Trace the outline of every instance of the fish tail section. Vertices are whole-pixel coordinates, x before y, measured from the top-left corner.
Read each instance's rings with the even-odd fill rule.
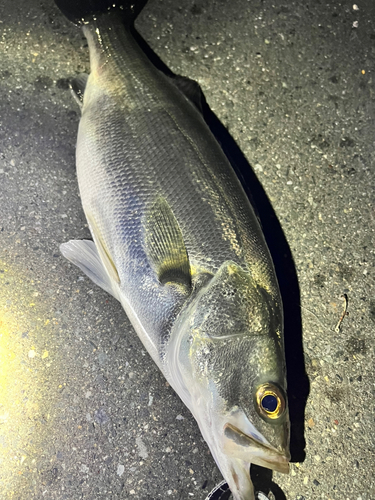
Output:
[[[98,15],[116,11],[123,20],[124,24],[131,25],[134,21],[147,2],[147,0],[63,0],[55,0],[55,3],[64,15],[72,22],[77,25],[88,24]]]

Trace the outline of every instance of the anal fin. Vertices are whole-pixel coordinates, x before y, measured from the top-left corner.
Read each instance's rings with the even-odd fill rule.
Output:
[[[83,104],[84,93],[86,86],[88,78],[88,74],[84,73],[78,74],[75,78],[70,81],[70,87],[74,98],[80,107],[81,109]]]

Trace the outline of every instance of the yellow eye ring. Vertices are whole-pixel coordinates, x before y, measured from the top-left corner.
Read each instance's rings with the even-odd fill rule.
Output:
[[[258,410],[260,414],[263,418],[270,419],[274,420],[280,418],[284,413],[286,405],[285,401],[285,397],[282,390],[278,387],[270,383],[266,383],[259,386],[256,392],[256,401]]]

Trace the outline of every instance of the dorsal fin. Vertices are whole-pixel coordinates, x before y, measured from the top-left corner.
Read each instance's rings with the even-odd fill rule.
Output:
[[[184,76],[178,75],[174,75],[173,77],[169,77],[171,81],[200,112],[203,113],[203,103],[206,101],[200,86],[196,81]]]
[[[191,281],[190,265],[187,252],[180,227],[168,203],[163,197],[159,197],[151,208],[146,217],[145,223],[147,252],[152,266],[157,274],[159,281],[163,284],[170,282],[177,283],[190,287]]]

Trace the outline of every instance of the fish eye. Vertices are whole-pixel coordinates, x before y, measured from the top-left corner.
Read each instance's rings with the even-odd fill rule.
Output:
[[[284,393],[279,387],[271,383],[269,383],[260,385],[256,392],[256,398],[257,408],[260,416],[267,420],[270,419],[274,420],[280,418],[284,414],[286,406]]]
[[[272,394],[268,394],[262,397],[261,403],[262,407],[266,412],[271,413],[275,412],[277,409],[278,404],[278,400],[276,396]]]

